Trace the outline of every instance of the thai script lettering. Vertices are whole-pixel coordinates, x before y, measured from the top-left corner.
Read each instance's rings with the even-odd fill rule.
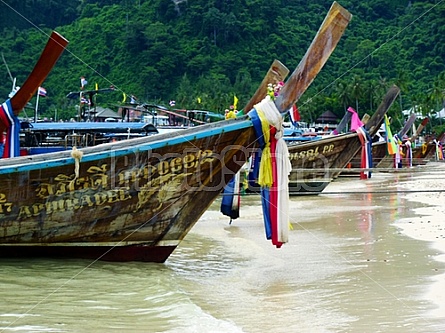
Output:
[[[153,195],[158,192],[158,199],[161,206],[163,201],[167,199],[171,193],[176,193],[171,188],[177,189],[184,178],[191,175],[205,163],[212,163],[216,158],[211,150],[199,150],[180,156],[167,156],[156,163],[148,161],[138,166],[133,166],[114,173],[110,172],[108,164],[89,167],[85,176],[77,178],[73,175],[59,174],[51,181],[40,182],[35,191],[36,198],[44,202],[36,202],[32,204],[18,207],[18,219],[24,219],[43,214],[52,214],[58,212],[71,211],[86,207],[90,207],[113,204],[117,202],[131,199],[133,194],[138,193],[138,209]],[[6,194],[0,192],[0,214],[12,213],[14,207],[14,203],[8,202]]]
[[[324,155],[329,153],[333,151],[336,145],[332,144],[328,144],[330,145],[325,145],[320,149],[321,146],[318,146],[312,149],[309,149],[294,153],[290,152],[289,155],[290,160],[306,159],[310,161],[313,160],[319,156],[317,155]]]

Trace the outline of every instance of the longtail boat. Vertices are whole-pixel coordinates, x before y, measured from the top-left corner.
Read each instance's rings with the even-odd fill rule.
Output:
[[[443,142],[445,138],[445,133],[441,132],[437,137],[429,138],[428,143],[428,145],[433,145],[432,149],[428,152],[426,154],[425,159],[428,161],[443,161],[444,159],[444,149]]]
[[[384,119],[385,114],[389,109],[398,95],[400,91],[398,87],[394,86],[389,89],[378,108],[369,120],[364,126],[366,137],[357,131],[327,137],[316,141],[289,147],[289,153],[292,165],[292,170],[289,183],[291,193],[312,193],[316,194],[322,192],[327,185],[343,171],[354,156],[360,152],[364,160],[365,148],[366,142],[371,140],[378,131]]]
[[[394,168],[395,160],[394,155],[389,155],[387,146],[388,144],[386,140],[382,141],[372,142],[372,167],[374,172],[376,168],[381,170],[378,171],[386,170]],[[348,175],[355,175],[360,172],[361,164],[361,156],[360,151],[351,161],[349,165]],[[413,112],[410,116],[405,123],[403,127],[397,134],[397,138],[403,138],[408,132],[411,128],[417,117]]]
[[[163,132],[150,123],[132,122],[42,122],[34,123],[22,122],[20,134],[20,156],[31,155],[61,151],[66,150],[72,150],[75,146],[77,149],[117,141],[157,134]]]
[[[397,86],[393,86],[388,91],[377,110],[364,126],[365,132],[369,138],[363,138],[359,132],[350,132],[326,137],[289,146],[289,156],[292,166],[292,170],[289,177],[289,191],[290,195],[313,195],[321,193],[330,183],[333,179],[337,178],[342,171],[344,171],[348,164],[358,153],[362,154],[361,151],[364,146],[363,141],[369,141],[378,131],[384,119],[384,116],[395,100],[400,90]],[[258,186],[250,184],[250,191],[257,191]]]
[[[376,160],[375,158],[374,168],[383,171],[387,171],[391,169],[397,169],[421,164],[424,160],[425,156],[431,152],[435,148],[435,144],[431,142],[431,144],[426,143],[413,149],[411,147],[411,142],[414,142],[429,121],[428,117],[424,118],[416,131],[411,138],[408,138],[406,134],[408,133],[416,118],[415,114],[412,114],[403,127],[397,134],[399,142],[396,147],[401,153],[399,158],[394,155],[389,155],[387,152],[387,142],[378,142],[373,149],[373,155],[375,150]]]
[[[416,147],[412,149],[412,166],[426,165],[430,160],[434,160],[436,159],[435,154],[436,156],[436,142],[439,142],[442,138],[443,140],[443,133],[435,142],[434,138],[433,140],[429,140]]]
[[[257,150],[258,142],[253,122],[248,115],[240,118],[212,123],[176,132],[131,139],[68,151],[0,159],[0,256],[41,256],[87,258],[96,260],[164,262],[210,205],[220,194],[226,184],[245,163],[253,150]],[[335,48],[351,18],[349,12],[334,2],[305,55],[273,103],[278,113],[284,113],[296,102],[312,82]],[[39,84],[29,89],[34,92]],[[274,77],[273,69],[267,74]]]
[[[411,149],[405,146],[404,153],[406,157],[411,158],[405,163],[409,166],[413,166],[424,165],[427,163],[427,156],[431,154],[435,150],[436,146],[433,141],[428,139],[422,144],[420,144]],[[411,143],[415,143],[417,138],[425,127],[429,121],[429,117],[425,117],[422,122],[418,127],[415,133],[412,138],[408,138]]]

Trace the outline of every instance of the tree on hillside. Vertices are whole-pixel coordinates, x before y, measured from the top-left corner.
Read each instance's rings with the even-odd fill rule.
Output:
[[[352,80],[350,87],[351,91],[351,95],[352,97],[355,101],[355,108],[358,113],[359,110],[359,101],[360,99],[363,95],[364,90],[363,83],[361,79],[361,78],[356,75],[355,75]]]
[[[399,98],[399,102],[400,110],[402,111],[404,110],[402,100],[402,94],[408,91],[408,90],[410,86],[410,82],[408,72],[405,70],[401,69],[397,71],[397,75],[394,82],[400,89]]]
[[[441,78],[442,75],[438,75],[433,82],[432,87],[427,91],[428,97],[428,98],[431,102],[432,105],[434,105],[434,109],[436,113],[440,111],[444,106],[444,94],[445,90],[444,83],[445,83]],[[442,120],[439,116],[439,123],[442,124]]]
[[[344,112],[347,112],[347,108],[351,101],[350,94],[350,89],[348,85],[345,81],[338,81],[336,88],[336,95],[338,100],[341,104],[343,106]]]

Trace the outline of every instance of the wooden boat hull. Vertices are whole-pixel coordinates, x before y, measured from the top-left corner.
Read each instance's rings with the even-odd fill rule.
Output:
[[[228,182],[246,161],[254,147],[255,135],[249,120],[232,120],[201,126],[176,133],[116,142],[83,149],[83,156],[80,161],[79,174],[75,174],[76,160],[70,156],[70,151],[0,160],[0,226],[2,231],[0,249],[0,255],[42,255],[49,254],[58,256],[74,254],[78,258],[97,258],[122,261],[134,260],[164,262],[179,243]]]
[[[387,154],[387,143],[384,141],[380,141],[372,143],[372,154],[373,168],[392,168],[394,163],[394,157]],[[354,156],[354,157],[350,162],[350,168],[352,169],[359,170],[361,168],[361,154],[359,153]],[[360,172],[358,171],[354,173],[355,175]]]
[[[388,150],[386,141],[381,141],[379,142],[373,143],[372,150],[373,167],[380,168],[393,168],[394,166],[394,156],[387,153]]]
[[[162,263],[167,259],[176,248],[176,246],[162,246],[140,245],[118,246],[91,246],[83,244],[83,245],[72,246],[66,245],[60,246],[56,245],[46,246],[1,246],[1,257],[14,258],[71,258],[97,260],[120,262],[134,261]]]
[[[327,175],[326,176],[325,180],[320,178],[319,179],[315,178],[311,179],[295,179],[289,181],[289,195],[312,195],[321,193],[324,189],[328,186],[332,179]],[[255,183],[249,183],[247,192],[252,193],[260,193],[260,186]]]
[[[241,168],[256,147],[257,141],[252,122],[245,118],[208,124],[176,132],[109,143],[77,150],[18,157],[0,160],[0,254],[68,256],[72,254],[77,258],[89,258],[119,261],[137,260],[163,262],[180,242],[226,185]],[[351,18],[350,13],[334,2],[305,55],[274,102],[279,113],[285,113],[292,104],[296,103],[326,62],[337,44]]]
[[[329,185],[332,180],[338,177],[353,157],[357,155],[361,149],[361,140],[356,132],[344,134],[336,135],[289,146],[289,158],[292,166],[292,170],[289,176],[289,195],[296,195],[319,194]],[[258,187],[250,185],[250,191],[259,191]]]
[[[357,133],[347,133],[312,141],[295,145],[289,147],[289,156],[292,166],[292,170],[289,179],[289,191],[291,195],[308,194],[318,194],[322,192],[333,179],[337,178],[341,171],[355,154],[361,149],[361,143]]]
[[[413,157],[412,160],[412,164],[413,166],[426,165],[428,161],[428,156],[432,155],[436,148],[436,146],[434,142],[428,142],[421,146],[416,147],[412,149],[412,153]]]
[[[309,179],[293,181],[289,181],[289,195],[309,195],[318,194],[322,192],[330,183],[332,179],[326,178],[326,180],[320,179],[312,179],[314,180]]]
[[[350,161],[361,151],[362,145],[359,134],[355,132],[337,135],[308,142],[289,146],[289,156],[292,166],[292,170],[289,177],[290,183],[294,189],[304,189],[301,194],[311,193],[316,194],[321,193],[327,185],[344,171]],[[394,101],[400,91],[398,87],[392,86],[388,91],[378,109],[367,123],[366,127],[371,138],[375,135],[384,119],[384,116]],[[290,192],[290,194],[296,195],[301,193],[295,190]]]

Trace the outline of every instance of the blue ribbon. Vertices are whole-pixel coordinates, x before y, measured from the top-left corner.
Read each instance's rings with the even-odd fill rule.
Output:
[[[256,109],[252,109],[248,114],[253,124],[254,130],[259,143],[260,149],[264,149],[265,145],[264,137],[263,135],[261,121],[257,113]]]
[[[254,160],[253,177],[257,177],[254,179],[258,179],[259,169],[259,164],[261,157],[261,153],[262,149],[266,146],[262,130],[262,125],[256,109],[252,109],[248,114],[252,122],[257,139],[261,150],[255,153]],[[272,237],[272,232],[269,207],[270,203],[270,194],[269,189],[262,187],[261,190],[261,195],[263,214],[264,224],[266,237],[269,241]]]
[[[3,112],[4,116],[8,123],[6,124],[7,128],[7,136],[6,138],[8,151],[3,153],[8,157],[15,157],[20,156],[20,122],[18,118],[14,113],[10,100],[9,99],[3,103],[0,108],[0,112]]]
[[[233,209],[233,201],[235,193],[234,194],[235,182],[236,177],[233,177],[227,184],[224,188],[222,201],[221,204],[220,210],[222,214],[228,216],[232,219],[237,219],[239,216],[239,209]]]
[[[372,150],[372,139],[370,135],[366,129],[364,127],[365,136],[366,134],[367,144],[366,142],[367,146],[368,155],[367,153],[368,164],[369,168],[371,168],[373,167]],[[371,177],[372,172],[370,170],[368,173],[368,178],[372,178]]]

